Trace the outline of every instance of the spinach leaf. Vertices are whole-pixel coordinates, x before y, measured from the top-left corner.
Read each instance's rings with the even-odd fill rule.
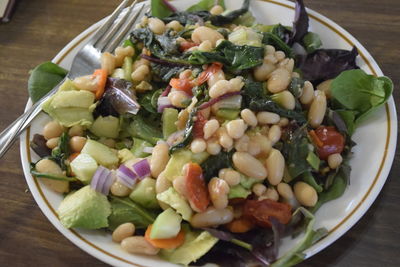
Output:
[[[304,87],[304,80],[300,78],[295,77],[293,78],[292,79],[288,89],[296,98],[299,98],[301,96],[303,87]]]
[[[273,33],[269,32],[265,32],[264,34],[263,32],[263,41],[262,39],[263,44],[267,45],[271,45],[275,47],[278,50],[280,50],[284,52],[287,57],[294,58],[295,56],[294,52],[291,47],[286,44],[279,36]]]
[[[354,47],[351,51],[339,49],[319,49],[312,53],[307,55],[303,63],[299,67],[303,74],[303,78],[313,83],[314,85],[326,80],[334,78],[344,71],[354,69],[358,69],[356,62],[356,58],[358,54],[356,47]]]
[[[197,23],[204,24],[205,21],[209,20],[212,15],[208,11],[202,10],[201,11],[187,12],[176,12],[170,16],[163,19],[164,23],[168,23],[175,20],[179,22],[183,25],[193,25]]]
[[[225,9],[225,5],[224,0],[202,0],[197,3],[198,4],[193,5],[187,9],[187,11],[192,12],[197,11],[210,10],[213,6],[217,4],[221,6]]]
[[[45,62],[35,67],[30,73],[30,76],[28,82],[28,89],[29,95],[33,102],[37,102],[39,100],[56,86],[67,75],[68,71],[51,62]]]
[[[371,112],[386,102],[391,95],[393,90],[393,82],[387,77],[374,77],[376,76],[366,74],[363,70],[359,69],[357,70],[351,70],[343,72],[333,81],[331,90],[333,98],[344,108],[355,112],[356,114],[355,123],[357,124]]]
[[[275,35],[279,37],[280,39],[286,43],[287,43],[290,37],[291,31],[291,30],[284,26],[280,24],[278,24],[273,26],[270,32]]]
[[[303,0],[296,0],[295,11],[295,20],[294,18],[292,33],[288,42],[291,45],[296,42],[300,43],[305,35],[307,34],[309,26],[309,19]]]
[[[220,43],[216,48],[214,52],[207,52],[195,51],[190,55],[189,59],[189,63],[193,64],[198,65],[208,64],[217,61],[223,63],[229,70],[236,71],[248,69],[262,64],[263,60],[264,52],[264,48],[259,47],[247,46],[248,45],[240,46],[236,45],[226,40]]]
[[[158,213],[151,211],[149,211],[134,202],[128,198],[120,198],[112,196],[110,201],[111,205],[111,210],[112,210],[111,214],[108,218],[109,225],[109,229],[113,230],[121,224],[128,222],[133,222],[136,228],[141,229],[146,228],[149,224],[153,223]]]
[[[350,137],[354,132],[355,128],[355,117],[356,115],[354,111],[347,110],[341,109],[343,110],[335,110],[335,114],[336,112],[341,118],[345,124],[346,126],[347,133]],[[337,122],[335,125],[339,131],[343,131],[339,128],[338,129]]]
[[[169,151],[171,154],[178,150],[183,148],[187,146],[191,142],[192,138],[192,134],[194,126],[194,119],[197,113],[197,109],[196,108],[192,108],[194,109],[190,112],[188,120],[187,120],[184,132],[183,140],[177,144],[173,145],[170,149]]]
[[[141,106],[147,111],[151,113],[157,113],[157,100],[160,95],[161,95],[161,91],[160,89],[158,90],[154,90],[138,95],[138,101]]]
[[[161,0],[151,0],[151,15],[158,18],[162,19],[162,18],[170,16],[175,11],[167,1]]]
[[[213,155],[207,158],[207,160],[202,163],[201,166],[203,171],[203,175],[206,181],[208,181],[212,178],[218,176],[218,173],[220,169],[227,168],[232,166],[232,157],[235,151],[233,148],[231,151],[227,152],[223,151],[216,155]]]
[[[304,37],[302,41],[302,43],[307,52],[308,53],[312,53],[316,50],[322,47],[322,42],[318,34],[312,32],[308,32]]]

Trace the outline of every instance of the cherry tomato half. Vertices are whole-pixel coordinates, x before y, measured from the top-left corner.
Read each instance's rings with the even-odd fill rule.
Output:
[[[179,49],[182,53],[183,52],[193,47],[197,46],[197,44],[193,42],[183,41],[185,42],[181,42],[179,45]]]
[[[243,211],[243,215],[248,218],[250,218],[253,222],[262,227],[271,227],[270,217],[275,217],[280,223],[285,224],[289,223],[291,219],[292,215],[291,210],[291,205],[284,203],[273,201],[269,199],[265,199],[260,201],[256,200],[246,200]]]
[[[201,112],[197,112],[196,116],[197,118],[198,119],[194,122],[193,131],[193,137],[196,138],[202,138],[204,137],[204,133],[203,129],[205,124],[206,124],[207,120],[203,115]]]
[[[320,158],[324,160],[326,160],[327,159],[329,155],[342,152],[344,148],[345,140],[344,136],[337,131],[334,126],[319,126],[315,131],[315,133],[318,138],[322,143],[322,146],[318,146],[317,148],[317,152]]]
[[[197,212],[204,212],[207,208],[210,202],[210,199],[208,194],[208,190],[206,186],[202,172],[202,168],[198,164],[194,163],[189,163],[184,167],[185,171],[185,185],[186,189],[187,197],[192,208],[194,210]]]
[[[222,64],[218,62],[214,62],[205,70],[201,73],[200,74],[197,79],[197,85],[200,85],[207,81],[211,76],[212,75],[222,69]]]

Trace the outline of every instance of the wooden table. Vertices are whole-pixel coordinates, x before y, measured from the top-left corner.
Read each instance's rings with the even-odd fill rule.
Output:
[[[115,0],[83,0],[79,1],[57,0],[38,0],[34,1],[20,1],[11,22],[0,26],[0,129],[3,129],[22,112],[28,97],[27,88],[28,71],[38,64],[54,57],[58,51],[83,30],[113,10],[119,1]],[[105,264],[87,254],[71,243],[54,228],[42,213],[27,189],[20,164],[19,145],[15,144],[6,156],[0,159],[0,266],[107,266]],[[398,225],[400,218],[400,181],[398,177],[400,170],[400,154],[398,149],[389,178],[379,197],[364,217],[346,234],[327,249],[301,264],[301,266],[400,266],[400,229]],[[396,86],[400,83],[400,2],[396,0],[343,0],[329,1],[307,0],[306,4],[311,8],[333,19],[356,37],[372,54],[386,75],[392,78]],[[396,103],[400,102],[399,90],[395,90]]]

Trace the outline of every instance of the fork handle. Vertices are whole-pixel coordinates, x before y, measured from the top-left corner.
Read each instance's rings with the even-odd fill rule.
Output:
[[[42,109],[41,107],[44,102],[57,91],[60,85],[64,80],[57,85],[48,93],[38,101],[34,104],[23,114],[19,117],[5,129],[0,133],[0,159],[5,154],[19,136],[29,125],[34,118],[40,113]]]

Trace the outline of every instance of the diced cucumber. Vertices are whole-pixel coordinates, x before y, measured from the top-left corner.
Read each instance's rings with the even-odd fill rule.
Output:
[[[230,188],[228,196],[229,199],[238,198],[247,198],[247,196],[251,194],[251,192],[250,190],[243,187],[243,186],[239,184]]]
[[[149,156],[151,154],[143,152],[143,149],[146,147],[150,147],[154,146],[150,143],[144,140],[137,138],[133,138],[133,145],[131,149],[131,151],[135,157],[142,158]]]
[[[239,117],[240,110],[234,109],[224,109],[222,108],[218,110],[216,114],[218,118],[224,119],[227,120],[233,120]]]
[[[74,174],[75,174],[76,178],[83,182],[84,184],[88,184],[91,180],[98,167],[98,165],[94,158],[89,155],[90,154],[85,154],[81,153],[70,163],[71,169]]]
[[[318,171],[319,169],[320,164],[320,160],[319,158],[314,152],[310,151],[309,152],[306,159],[307,161],[314,170]]]
[[[122,68],[124,71],[124,79],[128,81],[130,81],[132,80],[131,76],[133,69],[132,70],[133,62],[133,61],[131,57],[125,57],[124,60]]]
[[[162,121],[163,133],[164,139],[166,139],[173,133],[177,131],[177,127],[176,127],[175,123],[178,119],[178,110],[173,108],[165,108],[163,111],[162,117]]]
[[[189,221],[193,213],[193,212],[189,204],[184,197],[179,194],[173,187],[170,187],[169,189],[161,193],[157,194],[157,199],[162,202],[169,205],[170,206],[174,209],[180,214],[181,214],[183,219]]]
[[[118,158],[116,154],[108,147],[105,145],[93,140],[89,139],[86,143],[81,152],[83,154],[88,154],[95,159],[97,163],[106,167],[111,167],[115,166],[118,162]]]
[[[156,180],[151,178],[145,178],[136,185],[130,195],[130,199],[146,208],[151,209],[155,209],[160,207],[156,198],[156,193],[155,188]]]
[[[105,117],[99,116],[93,123],[90,129],[91,132],[100,137],[115,138],[119,137],[118,136],[119,130],[119,118],[111,116],[107,116]]]
[[[164,211],[158,215],[152,226],[150,236],[151,239],[163,239],[172,238],[177,236],[181,228],[181,224],[182,218],[179,214],[177,214],[173,209],[169,208]]]
[[[164,171],[164,175],[168,180],[173,181],[176,177],[181,175],[182,169],[185,164],[190,162],[192,158],[192,154],[194,154],[190,151],[185,149],[182,149],[172,154],[171,158],[170,158]]]
[[[125,77],[125,73],[124,69],[120,68],[116,68],[112,74],[111,77],[113,78],[124,79]]]

